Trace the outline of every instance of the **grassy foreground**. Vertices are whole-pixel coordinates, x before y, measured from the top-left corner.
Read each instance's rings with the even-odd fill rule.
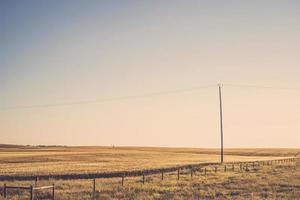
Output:
[[[232,171],[217,170],[219,172],[208,171],[207,175],[199,171],[191,177],[189,172],[182,172],[178,181],[176,173],[164,174],[164,180],[161,180],[161,175],[146,176],[144,185],[141,177],[126,178],[122,187],[120,178],[106,179],[96,179],[96,192],[94,199],[128,199],[135,199],[139,200],[148,199],[228,199],[300,199],[300,163],[292,163],[282,163],[271,166],[263,166],[252,168],[248,171],[236,169]],[[52,174],[67,173],[82,173],[142,169],[172,166],[203,162],[215,162],[219,160],[218,149],[170,148],[160,148],[122,147],[118,148],[106,147],[35,147],[13,146],[0,146],[0,175]],[[42,180],[37,183],[41,186],[55,184],[56,200],[64,200],[73,199],[77,200],[93,199],[93,181],[89,180]],[[299,149],[226,149],[225,161],[236,161],[269,160],[298,155]],[[17,191],[9,190],[8,195],[9,199],[17,200],[22,199],[29,199],[28,191]],[[34,185],[34,181],[11,181],[5,183],[9,185],[27,186]],[[51,191],[40,191],[35,195],[36,199],[51,199]],[[1,186],[5,182],[0,182]]]
[[[136,199],[140,200],[153,199],[161,200],[170,199],[258,199],[300,199],[300,163],[288,163],[270,166],[263,166],[247,171],[242,171],[238,170],[225,172],[220,170],[218,173],[208,172],[206,176],[202,173],[198,172],[191,178],[190,173],[182,174],[179,181],[176,174],[169,174],[165,175],[165,179],[162,181],[160,176],[152,176],[146,177],[145,184],[142,184],[141,177],[131,178],[126,178],[122,188],[120,179],[96,180],[96,195],[94,199],[114,200],[121,199]],[[54,182],[56,186],[56,200],[62,200],[72,199],[85,200],[92,199],[92,180],[74,180],[70,181],[56,180],[42,181],[38,183],[41,185],[48,185]],[[14,191],[9,193],[11,199],[28,199],[28,193]],[[44,191],[37,194],[38,199],[51,199],[51,191],[48,192]],[[33,184],[33,182],[11,182],[7,184],[20,185],[26,185]]]

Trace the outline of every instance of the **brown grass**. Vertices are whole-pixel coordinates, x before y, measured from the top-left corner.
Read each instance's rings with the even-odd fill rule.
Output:
[[[126,147],[115,148],[107,147],[46,147],[42,148],[26,147],[0,148],[0,175],[29,175],[81,173],[88,173],[114,171],[131,170],[167,167],[179,165],[196,163],[219,162],[219,151],[215,149],[172,148],[160,148]],[[238,161],[261,160],[265,160],[294,155],[298,150],[290,149],[226,149],[225,161]]]
[[[165,180],[161,181],[161,175],[146,176],[146,184],[142,184],[141,177],[125,178],[125,184],[122,188],[120,178],[102,179],[97,179],[97,191],[95,199],[162,199],[283,199],[300,199],[300,163],[285,163],[272,166],[264,166],[248,171],[220,171],[216,173],[209,171],[206,177],[202,172],[197,172],[192,179],[188,171],[183,173],[178,182],[176,173],[165,174]],[[167,148],[151,148],[125,147],[121,148],[99,147],[53,147],[49,148],[15,147],[5,147],[0,150],[0,174],[40,174],[84,172],[127,170],[172,166],[181,164],[218,161],[219,157],[217,149]],[[75,199],[92,199],[92,180],[40,180],[38,185],[49,185],[55,182],[56,190],[56,199],[60,200]],[[226,161],[256,160],[263,159],[263,160],[295,155],[300,149],[226,149]],[[28,199],[28,192],[10,191],[8,195],[12,199]],[[28,186],[34,184],[33,180],[5,182],[10,185],[19,185]],[[39,199],[51,199],[51,191],[43,191],[38,193]]]

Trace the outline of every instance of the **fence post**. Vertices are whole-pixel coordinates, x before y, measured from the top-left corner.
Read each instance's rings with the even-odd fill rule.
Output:
[[[215,173],[217,173],[217,165],[215,168]]]
[[[161,175],[161,180],[164,180],[164,172],[162,168]]]
[[[33,200],[34,195],[33,194],[33,186],[31,184],[29,189],[30,191],[30,200]]]
[[[38,177],[36,177],[35,180],[35,186],[39,185],[38,184]]]
[[[190,170],[191,175],[191,179],[193,176],[193,170],[192,166]]]
[[[204,168],[205,176],[207,173],[207,172],[206,168]]]
[[[124,174],[122,177],[121,185],[124,186]]]
[[[180,168],[178,168],[177,176],[177,180],[179,180],[180,176]]]
[[[234,171],[234,164],[232,164],[232,171]]]
[[[7,196],[7,191],[6,184],[4,184],[4,188],[3,191],[4,189],[3,193],[5,194],[3,194],[5,199]]]
[[[145,181],[145,176],[143,172],[142,178],[142,182],[144,185]]]
[[[242,170],[242,164],[240,162],[240,170]]]
[[[227,169],[226,165],[224,165],[224,166],[224,170],[226,173]]]
[[[55,200],[55,187],[53,183],[52,187],[53,185],[52,192],[52,200]]]
[[[95,196],[96,188],[96,179],[94,177],[93,182],[93,198]]]

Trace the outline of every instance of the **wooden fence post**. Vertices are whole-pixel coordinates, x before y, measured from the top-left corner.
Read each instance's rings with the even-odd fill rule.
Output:
[[[226,173],[227,170],[226,165],[224,165],[224,170]]]
[[[35,186],[39,185],[38,184],[38,177],[36,177],[35,180]]]
[[[142,182],[144,185],[145,181],[145,176],[143,172],[142,178]]]
[[[217,173],[217,165],[215,168],[215,173]]]
[[[121,185],[124,186],[124,174],[122,177]]]
[[[192,166],[190,170],[191,175],[191,179],[193,176],[193,170]]]
[[[164,180],[164,171],[162,169],[161,174],[161,180]]]
[[[33,186],[31,184],[29,189],[30,191],[30,200],[33,200],[34,197],[33,192]]]
[[[5,194],[3,194],[5,199],[6,197],[7,199],[7,191],[6,184],[4,184],[4,188],[3,191],[4,189],[3,193]]]
[[[204,168],[205,176],[207,173],[207,172],[206,168]]]
[[[93,198],[95,196],[96,188],[96,179],[94,177],[93,182]]]
[[[177,176],[177,180],[181,179],[180,178],[180,168],[178,168]]]
[[[234,171],[234,164],[232,164],[232,171]]]
[[[55,200],[55,185],[53,183],[52,187],[53,185],[52,192],[52,200]]]

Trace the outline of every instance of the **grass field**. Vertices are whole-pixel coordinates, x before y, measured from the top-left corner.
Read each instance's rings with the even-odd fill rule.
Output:
[[[186,164],[212,162],[219,162],[219,151],[216,149],[203,149],[181,148],[160,148],[126,147],[115,148],[109,147],[20,147],[2,147],[0,150],[0,175],[31,175],[52,174],[85,173],[130,170],[154,168],[166,167]],[[294,149],[229,149],[225,151],[225,161],[238,161],[261,160],[265,160],[295,155],[298,151]]]
[[[97,188],[96,199],[300,199],[300,168],[299,163],[287,163],[274,166],[264,166],[248,171],[233,171],[227,172],[221,171],[217,173],[208,172],[207,177],[198,172],[191,178],[188,172],[182,175],[178,182],[176,173],[165,174],[165,180],[161,181],[159,175],[147,176],[145,185],[141,184],[141,177],[126,178],[124,187],[122,187],[119,178],[97,180]],[[83,173],[155,168],[205,162],[219,162],[218,149],[170,148],[123,147],[36,147],[14,146],[0,146],[0,175],[25,175]],[[296,156],[300,149],[225,149],[225,161],[237,161],[268,160]],[[55,183],[56,187],[56,199],[91,199],[92,191],[92,180],[40,180],[39,185],[47,185]],[[28,199],[28,193],[14,191],[9,194],[12,199]],[[6,184],[29,186],[34,181],[11,181]],[[43,191],[40,195],[44,198],[50,198],[50,192]]]

